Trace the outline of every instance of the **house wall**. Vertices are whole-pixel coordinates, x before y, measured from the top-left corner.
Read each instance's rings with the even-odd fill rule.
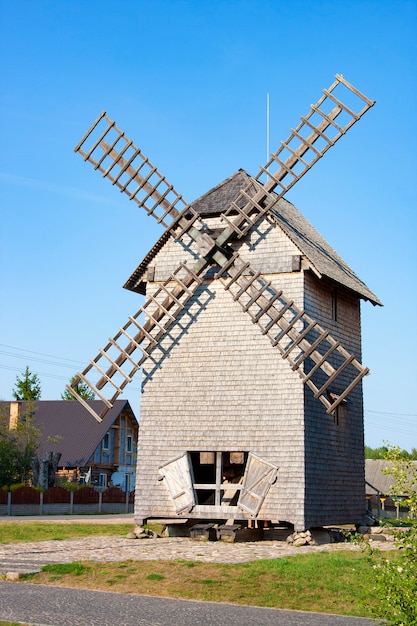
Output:
[[[118,466],[133,466],[136,460],[137,444],[137,434],[138,430],[137,425],[133,423],[130,417],[123,412],[117,419],[108,431],[108,449],[103,447],[104,437],[101,441],[83,469],[83,472],[87,472],[90,466],[92,467],[91,480],[94,484],[99,481],[100,473],[106,474],[108,483],[113,473],[118,470]],[[127,440],[128,436],[132,436],[132,448],[130,452],[127,449]]]
[[[323,406],[315,400],[311,391],[305,388],[305,437],[306,527],[338,523],[359,523],[363,521],[366,507],[364,473],[364,446],[362,386],[360,383],[349,395],[345,404],[341,406],[336,416],[327,414]],[[351,293],[339,286],[337,292],[337,322],[332,315],[332,295],[333,285],[325,280],[319,280],[310,273],[305,273],[305,305],[307,312],[329,330],[333,337],[340,340],[343,346],[361,361],[360,322],[360,300]],[[330,388],[332,392],[338,393],[338,386]]]

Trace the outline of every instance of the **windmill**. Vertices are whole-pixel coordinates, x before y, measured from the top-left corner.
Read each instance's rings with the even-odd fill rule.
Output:
[[[104,111],[100,114],[74,150],[166,229],[126,284],[127,288],[146,294],[146,301],[67,388],[99,422],[141,367],[143,387],[137,471],[136,518],[138,524],[151,517],[203,519],[284,520],[301,529],[328,523],[359,521],[364,511],[362,378],[370,371],[360,363],[359,299],[380,302],[283,196],[375,103],[339,75],[254,178],[241,170],[190,205]],[[80,381],[87,383],[104,405],[99,415],[75,392]],[[324,292],[331,295],[331,319],[321,304]]]

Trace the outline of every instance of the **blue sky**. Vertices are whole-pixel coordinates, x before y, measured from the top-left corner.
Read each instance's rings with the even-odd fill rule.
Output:
[[[364,382],[366,443],[376,448],[386,440],[410,450],[417,445],[416,302],[416,117],[417,3],[405,1],[246,1],[137,1],[0,0],[1,17],[0,176],[1,225],[0,398],[10,400],[17,376],[28,366],[42,381],[42,399],[59,399],[69,378],[84,366],[142,303],[141,297],[122,289],[122,285],[161,233],[157,225],[98,175],[72,149],[102,109],[115,121],[190,202],[241,167],[255,175],[266,159],[266,93],[270,94],[270,149],[274,152],[338,73],[378,103],[287,195],[383,302],[383,308],[363,303],[363,361],[372,371]],[[139,414],[140,377],[129,385],[126,396]]]

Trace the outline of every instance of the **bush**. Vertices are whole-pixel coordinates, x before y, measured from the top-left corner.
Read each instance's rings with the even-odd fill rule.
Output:
[[[373,565],[375,576],[375,591],[384,608],[384,623],[388,626],[417,626],[417,530],[414,526],[407,532],[396,532],[396,544],[399,549],[399,557],[389,559],[380,557],[377,563]],[[373,556],[381,553],[373,548],[368,548]],[[374,610],[375,617],[380,617],[376,610]],[[380,606],[377,611],[380,613]]]
[[[8,490],[12,492],[17,490],[23,487],[29,486],[25,483],[14,483],[9,486]]]
[[[63,488],[69,491],[75,492],[82,488],[89,486],[84,483],[72,482],[67,482],[66,477],[59,477],[56,481],[55,486],[58,486]]]

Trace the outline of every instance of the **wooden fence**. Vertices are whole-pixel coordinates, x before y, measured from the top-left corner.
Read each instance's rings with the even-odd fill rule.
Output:
[[[23,486],[13,491],[5,491],[0,489],[0,516],[50,515],[101,514],[126,513],[134,512],[134,491],[126,493],[118,487],[112,487],[103,491],[88,487],[83,487],[75,491],[70,491],[62,487],[53,487],[43,492],[27,486]]]

